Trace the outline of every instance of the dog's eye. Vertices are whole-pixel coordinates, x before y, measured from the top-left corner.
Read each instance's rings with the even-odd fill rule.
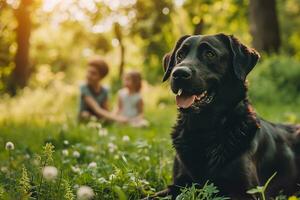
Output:
[[[215,57],[215,53],[213,51],[209,50],[208,50],[205,52],[205,56],[210,59],[211,59]]]
[[[180,51],[179,53],[178,51],[176,58],[178,63],[179,62],[184,58],[184,53]]]

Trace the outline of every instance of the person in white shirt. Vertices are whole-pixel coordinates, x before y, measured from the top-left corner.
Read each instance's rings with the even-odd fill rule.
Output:
[[[132,71],[125,73],[123,77],[123,88],[119,90],[118,95],[118,103],[117,114],[123,117],[127,118],[129,124],[133,126],[138,127],[148,126],[148,122],[144,118],[144,111],[143,113],[144,105],[143,100],[140,90],[141,92],[142,82],[142,78],[140,73],[136,71]]]

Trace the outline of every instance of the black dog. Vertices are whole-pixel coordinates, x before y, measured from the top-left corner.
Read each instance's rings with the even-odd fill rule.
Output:
[[[222,34],[206,35],[184,36],[178,41],[173,51],[164,57],[164,81],[170,77],[171,89],[176,95],[176,100],[179,111],[178,119],[172,134],[173,147],[177,150],[174,162],[173,184],[163,191],[156,194],[156,196],[172,195],[173,200],[180,192],[180,188],[195,183],[202,185],[208,180],[218,187],[222,195],[236,199],[255,199],[255,197],[246,193],[250,189],[263,184],[277,171],[267,190],[267,198],[275,197],[280,192],[289,195],[300,189],[297,185],[300,181],[300,147],[299,126],[275,124],[256,116],[247,98],[247,92],[245,81],[247,74],[253,69],[259,58],[259,54],[254,50],[247,47],[239,42],[235,37]]]

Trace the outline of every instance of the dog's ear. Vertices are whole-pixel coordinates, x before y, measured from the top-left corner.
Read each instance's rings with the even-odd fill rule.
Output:
[[[191,36],[189,35],[184,35],[178,40],[174,48],[171,52],[166,54],[163,59],[163,67],[165,71],[163,78],[163,82],[167,80],[169,78],[172,71],[172,70],[176,64],[176,61],[175,56],[176,52],[184,40]]]
[[[164,55],[163,60],[163,64],[164,72],[166,72],[168,67],[171,55],[171,53],[168,53]]]
[[[257,62],[260,57],[259,53],[254,49],[248,47],[241,43],[237,38],[232,35],[229,35],[221,34],[222,37],[226,37],[229,43],[230,49],[232,53],[233,58],[232,59],[234,71],[235,74],[240,80],[245,81],[246,77],[251,70],[253,69]]]

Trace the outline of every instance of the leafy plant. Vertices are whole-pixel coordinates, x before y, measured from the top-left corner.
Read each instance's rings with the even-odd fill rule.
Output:
[[[183,192],[175,199],[178,200],[225,200],[230,199],[226,197],[222,197],[218,196],[218,193],[219,191],[216,186],[212,183],[209,184],[207,181],[203,187],[203,188],[198,189],[196,184],[193,184],[191,187],[187,188],[183,188],[181,191]]]
[[[19,181],[21,193],[24,198],[26,198],[30,196],[30,187],[31,189],[30,180],[28,174],[28,172],[24,165],[22,167],[22,171],[20,180]]]
[[[258,186],[255,188],[251,189],[246,192],[249,194],[260,194],[262,198],[262,200],[266,200],[265,192],[268,186],[272,179],[276,176],[277,172],[275,172],[267,181],[264,186]]]

